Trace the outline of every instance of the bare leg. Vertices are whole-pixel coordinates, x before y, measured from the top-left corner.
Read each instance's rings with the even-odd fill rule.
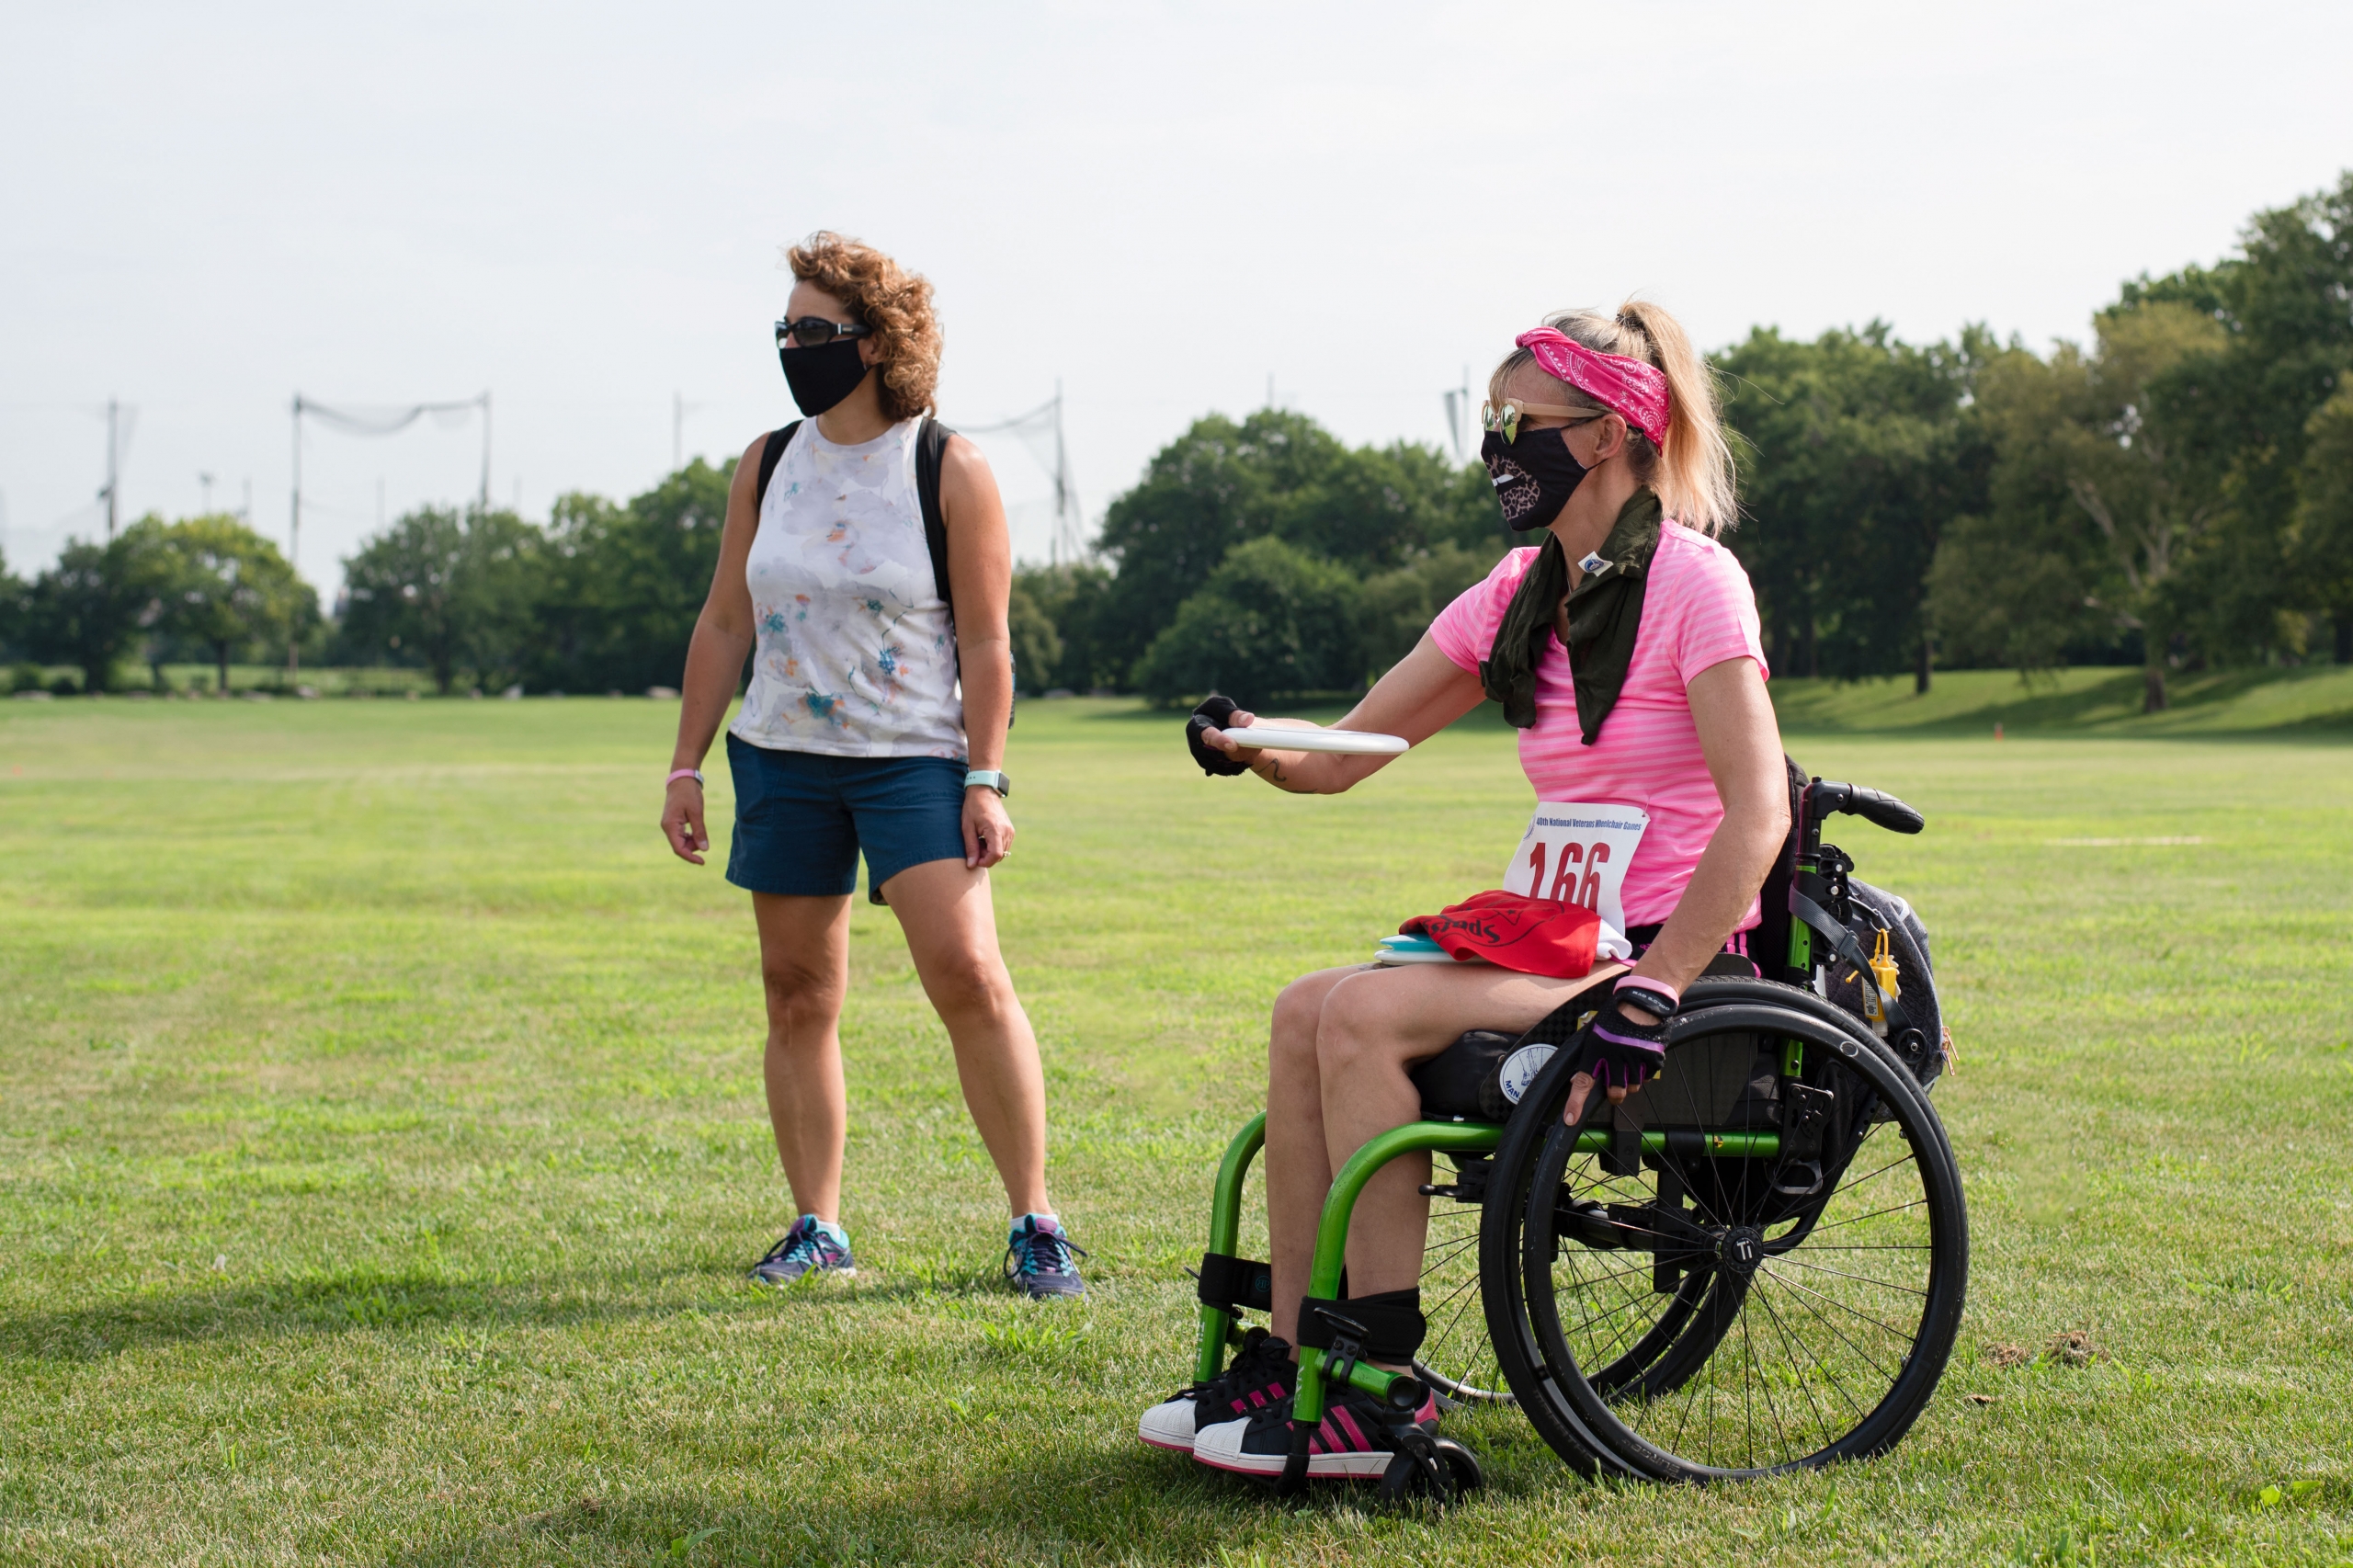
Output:
[[[1492,968],[1407,967],[1323,972],[1295,983],[1302,1011],[1313,991],[1321,994],[1314,1031],[1313,1111],[1301,1102],[1309,1085],[1304,1067],[1288,1060],[1297,1054],[1279,1003],[1275,1073],[1271,1075],[1267,1149],[1269,1227],[1275,1230],[1275,1332],[1295,1338],[1297,1302],[1306,1288],[1315,1231],[1331,1176],[1365,1141],[1419,1116],[1418,1096],[1406,1074],[1411,1065],[1438,1053],[1466,1030],[1479,1027],[1518,1033],[1596,981],[1544,979]],[[1428,1207],[1415,1188],[1429,1178],[1427,1155],[1392,1162],[1369,1183],[1354,1207],[1347,1254],[1351,1293],[1366,1295],[1412,1288],[1418,1282]],[[1325,1140],[1321,1166],[1296,1150],[1278,1164],[1278,1128],[1292,1140],[1319,1121]]]
[[[988,874],[944,858],[907,868],[884,883],[885,896],[903,926],[919,978],[949,1034],[965,1102],[1004,1183],[1012,1215],[1051,1211],[1045,1181],[1045,1096],[1038,1044],[1001,956],[995,924]]]
[[[845,896],[812,897],[754,893],[753,902],[759,936],[768,1030],[763,1062],[765,1085],[775,1140],[798,1213],[813,1213],[830,1223],[838,1221],[847,1108],[837,1026],[847,982],[848,899]]]
[[[1310,1277],[1317,1223],[1333,1173],[1324,1129],[1315,1034],[1326,995],[1345,978],[1363,971],[1367,965],[1316,971],[1293,982],[1278,997],[1271,1018],[1267,1134],[1263,1161],[1267,1186],[1273,1289],[1270,1333],[1295,1343],[1300,1299]]]

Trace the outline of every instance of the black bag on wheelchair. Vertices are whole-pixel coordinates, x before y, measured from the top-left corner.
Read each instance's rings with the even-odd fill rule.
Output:
[[[1501,1122],[1507,1119],[1513,1107],[1501,1089],[1505,1065],[1517,1051],[1525,1050],[1521,1037],[1491,1030],[1476,1029],[1465,1032],[1449,1048],[1415,1065],[1408,1074],[1421,1096],[1422,1117]]]
[[[1946,1065],[1941,1015],[1934,983],[1927,932],[1910,904],[1902,897],[1859,880],[1848,881],[1855,919],[1849,925],[1869,952],[1878,931],[1887,931],[1889,950],[1897,966],[1900,1017],[1892,1017],[1887,1043],[1924,1089],[1931,1085]],[[1829,1000],[1857,1017],[1869,1017],[1864,978],[1851,962],[1838,961],[1828,967],[1826,992]]]

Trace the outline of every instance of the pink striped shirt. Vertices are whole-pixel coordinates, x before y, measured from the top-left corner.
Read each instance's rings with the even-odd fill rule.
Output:
[[[1629,926],[1662,924],[1674,910],[1723,812],[1699,744],[1686,689],[1690,680],[1717,663],[1745,656],[1767,671],[1753,590],[1743,568],[1727,549],[1690,528],[1665,525],[1651,570],[1640,628],[1623,690],[1592,746],[1582,744],[1568,655],[1556,638],[1537,668],[1537,725],[1518,733],[1522,766],[1540,801],[1631,804],[1649,812],[1650,823],[1622,882],[1622,905]],[[1483,581],[1462,593],[1431,624],[1432,640],[1449,660],[1474,674],[1538,550],[1510,551]],[[1753,904],[1740,928],[1753,927],[1759,915]]]

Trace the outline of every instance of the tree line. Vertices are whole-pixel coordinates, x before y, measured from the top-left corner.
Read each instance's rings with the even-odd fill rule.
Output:
[[[2060,342],[2044,354],[1972,326],[1949,342],[1905,344],[1881,323],[1798,342],[1765,327],[1715,356],[1739,471],[1742,524],[1728,540],[1755,583],[1769,661],[1779,674],[1846,679],[1908,673],[1924,691],[1935,667],[2009,667],[2029,675],[2076,663],[2139,665],[2147,709],[2166,705],[2170,673],[2221,665],[2298,663],[2323,653],[2353,665],[2353,172],[2335,187],[2252,218],[2234,256],[2123,285],[2085,344]],[[1446,599],[1491,564],[1505,541],[1479,468],[1449,469],[1427,449],[1345,449],[1297,415],[1257,415],[1241,424],[1204,419],[1156,456],[1141,484],[1111,504],[1100,540],[1106,566],[1032,575],[1031,591],[1061,636],[1063,685],[1104,684],[1172,699],[1217,687],[1253,701],[1280,693],[1355,688],[1403,653]]]
[[[2173,671],[2353,655],[2353,171],[2335,187],[2253,217],[2233,256],[2123,285],[2084,341],[2040,352],[1972,326],[1949,341],[1907,345],[1881,323],[1799,341],[1764,327],[1716,355],[1740,473],[1742,524],[1727,540],[1751,574],[1776,673],[1844,679],[1906,673],[1925,690],[1936,667],[2002,666],[2030,674],[2082,662],[2139,665],[2148,708],[2163,708]],[[164,663],[262,658],[421,667],[444,693],[462,683],[580,691],[675,686],[718,552],[731,470],[698,460],[628,502],[569,494],[540,527],[502,509],[419,508],[346,560],[347,590],[330,618],[271,545],[231,518],[143,519],[107,544],[74,543],[29,584],[0,572],[0,655],[78,666],[85,688],[103,689],[134,661],[160,681]],[[1351,448],[1303,415],[1272,409],[1196,420],[1107,508],[1094,562],[1018,571],[1011,608],[1017,678],[1024,691],[1113,689],[1173,702],[1216,687],[1247,701],[1358,689],[1411,647],[1432,616],[1513,544],[1482,469],[1413,442]]]

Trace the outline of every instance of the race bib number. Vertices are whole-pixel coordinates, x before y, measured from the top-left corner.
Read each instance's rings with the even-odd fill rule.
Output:
[[[1620,895],[1624,876],[1649,823],[1646,811],[1620,803],[1539,802],[1501,885],[1506,891],[1581,905],[1596,912],[1607,928],[1605,937],[1621,937],[1626,925]]]

